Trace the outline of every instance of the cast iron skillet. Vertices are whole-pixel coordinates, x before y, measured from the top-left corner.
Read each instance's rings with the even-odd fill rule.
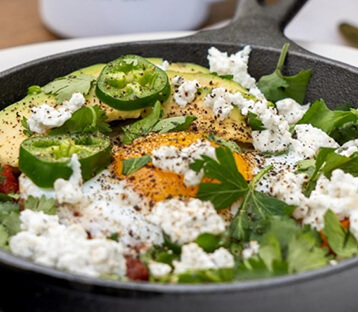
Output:
[[[356,279],[358,282],[358,258],[348,260],[334,267],[328,267],[308,273],[255,281],[210,285],[158,285],[147,283],[124,283],[83,277],[36,265],[0,250],[0,306],[6,311],[154,311],[239,311],[351,311],[356,310],[358,299],[356,292]],[[64,75],[76,69],[100,62],[107,62],[123,54],[132,53],[147,56],[159,56],[172,61],[192,62],[207,65],[206,57],[208,48],[214,45],[224,51],[235,52],[246,44],[251,44],[253,49],[249,66],[251,74],[257,78],[264,74],[271,73],[275,67],[283,43],[290,41],[282,35],[283,27],[307,0],[284,0],[273,7],[263,7],[254,0],[241,0],[233,22],[227,27],[213,31],[200,33],[191,37],[153,42],[124,43],[84,49],[45,58],[0,73],[0,109],[22,98],[25,94],[28,86],[34,84],[42,85],[59,76]],[[313,55],[292,43],[285,68],[286,74],[293,74],[302,69],[313,68],[313,74],[307,96],[307,102],[323,97],[331,107],[346,102],[357,104],[358,94],[358,69]]]

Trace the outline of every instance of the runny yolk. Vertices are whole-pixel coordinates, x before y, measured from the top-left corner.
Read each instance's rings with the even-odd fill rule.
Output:
[[[171,197],[176,197],[180,196],[184,198],[192,198],[196,196],[199,186],[186,187],[184,183],[183,176],[175,173],[164,171],[155,167],[150,163],[134,173],[130,175],[122,175],[122,160],[132,158],[137,158],[147,154],[151,154],[153,150],[161,146],[174,146],[178,148],[184,148],[194,143],[198,140],[203,138],[203,134],[184,132],[174,132],[163,134],[151,134],[145,137],[137,139],[131,144],[117,148],[115,152],[115,169],[116,173],[120,179],[125,179],[130,186],[139,194],[145,197],[153,203],[164,200]],[[252,172],[250,164],[243,155],[234,152],[235,161],[238,169],[246,180],[252,180]],[[210,181],[204,178],[203,181]],[[214,142],[212,146],[217,146]]]

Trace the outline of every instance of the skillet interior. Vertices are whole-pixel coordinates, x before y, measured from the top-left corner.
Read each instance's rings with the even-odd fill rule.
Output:
[[[121,283],[81,277],[36,265],[0,251],[0,275],[3,281],[1,288],[0,304],[9,311],[26,310],[68,311],[85,309],[89,311],[116,311],[130,309],[156,311],[197,311],[199,307],[209,311],[228,310],[236,307],[248,311],[273,311],[284,310],[295,311],[324,309],[328,311],[338,311],[343,305],[346,311],[354,309],[358,301],[355,295],[355,281],[358,277],[358,259],[351,259],[335,267],[331,267],[295,276],[233,284],[209,285],[161,285],[130,283]],[[291,5],[275,15],[270,11],[264,11],[269,17],[256,25],[253,32],[252,17],[258,18],[262,12],[252,9],[253,0],[245,0],[238,11],[241,22],[237,21],[225,29],[188,38],[155,42],[132,43],[102,46],[57,55],[29,63],[7,71],[0,74],[0,109],[24,97],[27,86],[34,84],[42,84],[76,69],[100,62],[107,62],[121,55],[130,53],[148,56],[160,56],[172,61],[188,61],[207,66],[206,54],[209,47],[213,45],[224,51],[235,52],[244,45],[240,42],[252,44],[253,50],[249,66],[251,74],[257,78],[272,71],[275,67],[282,43],[288,40],[279,35],[280,29],[292,10],[305,1],[284,0]],[[358,105],[358,70],[349,66],[320,58],[310,54],[293,45],[285,66],[286,73],[293,74],[302,69],[313,68],[313,74],[306,100],[311,101],[323,97],[331,107],[338,104],[348,102]],[[9,300],[12,292],[19,294],[22,300]]]

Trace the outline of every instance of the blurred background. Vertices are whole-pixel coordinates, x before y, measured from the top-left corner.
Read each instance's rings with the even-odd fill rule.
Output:
[[[76,38],[81,37],[152,32],[194,30],[223,24],[231,19],[236,8],[237,0],[183,0],[179,1],[165,0],[0,0],[0,49],[41,42],[57,40],[63,38]],[[330,43],[354,47],[358,47],[358,30],[354,27],[358,25],[358,0],[310,0],[285,30],[286,35],[291,39],[311,42]],[[265,0],[269,3],[273,3],[279,0]]]

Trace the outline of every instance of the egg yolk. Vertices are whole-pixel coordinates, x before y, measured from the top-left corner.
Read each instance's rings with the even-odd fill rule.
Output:
[[[122,175],[122,161],[126,159],[137,158],[150,153],[161,146],[173,146],[177,148],[184,148],[194,144],[197,140],[205,138],[203,134],[186,132],[182,132],[176,132],[161,134],[152,134],[134,140],[132,144],[119,147],[115,149],[115,171],[120,179],[125,179],[130,186],[139,194],[145,197],[153,204],[171,197],[194,198],[198,192],[199,186],[193,186],[189,187],[185,186],[183,176],[178,174],[162,170],[155,167],[150,163],[140,169],[134,173],[129,175]],[[244,156],[234,152],[235,161],[238,169],[246,180],[252,180],[252,172],[250,164]],[[218,145],[210,141],[213,146]],[[205,178],[202,180],[208,182],[209,180]]]

